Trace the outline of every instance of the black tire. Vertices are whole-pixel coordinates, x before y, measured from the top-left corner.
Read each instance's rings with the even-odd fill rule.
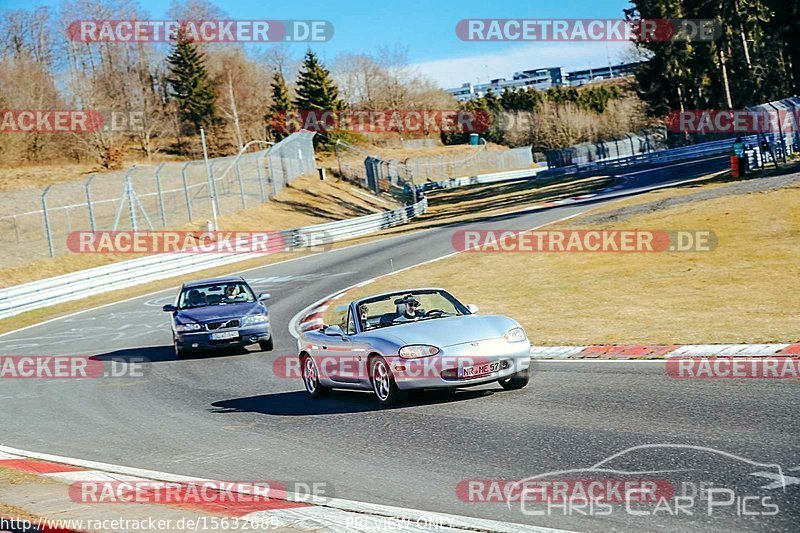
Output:
[[[177,342],[174,342],[174,352],[177,360],[178,359],[182,359],[186,358],[187,354],[187,350],[181,348]]]
[[[517,390],[525,387],[529,382],[530,376],[529,369],[524,369],[504,379],[499,380],[498,383],[506,390]]]
[[[377,399],[383,405],[393,405],[402,402],[408,397],[408,393],[399,389],[396,384],[394,377],[387,362],[380,356],[376,356],[370,360],[370,380]]]
[[[260,351],[272,351],[274,347],[273,340],[272,336],[268,339],[263,341],[259,341],[259,343]]]
[[[315,363],[311,357],[305,354],[301,359],[301,372],[304,385],[309,395],[312,399],[318,399],[327,396],[331,389],[320,384],[318,376],[319,374]]]

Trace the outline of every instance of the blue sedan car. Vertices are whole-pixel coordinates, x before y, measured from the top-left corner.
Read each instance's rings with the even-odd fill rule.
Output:
[[[263,302],[270,298],[269,294],[261,294],[257,296],[243,278],[237,276],[192,282],[182,286],[175,303],[163,306],[163,311],[172,313],[172,325],[174,345],[176,356],[180,357],[191,351],[210,350],[258,344],[262,351],[269,351],[273,349],[273,340],[268,311]]]

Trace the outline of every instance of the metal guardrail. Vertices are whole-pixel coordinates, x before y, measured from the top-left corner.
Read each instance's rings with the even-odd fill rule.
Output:
[[[535,167],[524,169],[468,176],[426,183],[422,185],[422,189],[436,188],[445,189],[462,187],[476,185],[482,185],[527,178],[531,177],[534,178],[540,173],[546,170],[546,167]],[[432,188],[425,186],[433,184]]]
[[[694,159],[716,155],[731,154],[736,138],[730,138],[698,144],[669,149],[616,159],[592,162],[545,170],[539,173],[539,177],[545,178],[570,175],[582,172],[589,172],[613,168],[652,164],[661,164]],[[760,138],[766,138],[771,140],[771,144],[775,146],[786,146],[789,153],[791,153],[793,144],[791,136],[786,135],[781,143],[781,136],[774,134],[754,135],[741,138],[743,142],[758,151]]]
[[[0,318],[6,318],[28,311],[99,294],[233,263],[266,255],[271,252],[245,254],[185,252],[183,253],[152,255],[32,282],[0,290]],[[300,249],[309,244],[330,243],[353,238],[405,223],[425,212],[427,208],[427,200],[423,199],[415,204],[402,208],[345,220],[277,232],[292,249]]]

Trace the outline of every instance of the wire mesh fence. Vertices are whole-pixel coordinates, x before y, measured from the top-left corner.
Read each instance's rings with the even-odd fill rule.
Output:
[[[769,133],[763,132],[759,133],[758,160],[762,168],[769,159],[776,161],[780,158],[785,162],[787,154],[795,153],[800,151],[800,97],[795,96],[770,102],[747,108],[751,111],[758,111],[774,117],[774,129]]]
[[[636,133],[628,133],[617,139],[595,143],[584,143],[564,148],[545,151],[548,167],[555,168],[573,165],[628,157],[660,150],[667,148],[667,133],[666,128],[658,128],[653,130]]]
[[[530,146],[504,150],[489,150],[484,147],[476,147],[474,152],[467,153],[417,157],[408,158],[403,161],[378,157],[357,147],[340,141],[336,146],[339,169],[342,176],[377,193],[384,192],[407,193],[411,184],[419,186],[427,182],[442,181],[458,177],[471,176],[487,173],[528,168],[533,165],[533,155]]]
[[[401,142],[402,147],[408,149],[422,149],[435,148],[441,146],[441,142],[437,139],[429,138],[424,138],[422,139],[403,139]]]
[[[302,131],[293,134],[272,147],[235,156],[209,159],[208,169],[203,161],[136,166],[127,170],[91,175],[87,179],[53,184],[42,190],[25,190],[0,193],[0,239],[7,253],[0,259],[0,267],[19,265],[31,260],[59,255],[66,251],[66,236],[73,231],[124,230],[141,230],[183,227],[189,225],[199,225],[212,218],[212,201],[218,214],[226,214],[256,206],[279,193],[286,184],[298,176],[314,172],[316,167],[312,138],[314,133]]]

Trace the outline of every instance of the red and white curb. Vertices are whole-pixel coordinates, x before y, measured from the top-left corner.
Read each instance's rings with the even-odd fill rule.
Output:
[[[629,344],[606,345],[564,346],[531,346],[531,358],[538,360],[657,360],[684,357],[783,357],[800,358],[800,343],[783,343],[781,344],[723,344],[651,345]],[[330,307],[331,303],[354,289],[371,283],[375,279],[371,279],[340,291],[310,306],[299,313],[290,321],[289,330],[296,338],[302,333],[322,326],[324,312]]]
[[[233,517],[256,524],[268,523],[273,527],[292,527],[300,530],[340,533],[354,532],[361,533],[392,530],[414,532],[449,531],[455,532],[476,531],[507,533],[557,533],[563,530],[411,509],[332,498],[325,498],[287,493],[262,504],[264,509],[254,509],[252,503],[223,505],[218,502],[203,504],[164,504],[169,506],[202,511],[212,514]],[[116,481],[124,482],[155,481],[186,483],[208,482],[221,484],[225,482],[185,476],[22,450],[0,445],[0,466],[36,474],[66,483]],[[237,485],[231,491],[246,494],[254,493],[245,485]]]
[[[592,360],[631,360],[664,359],[683,357],[770,357],[774,356],[785,357],[800,357],[800,342],[789,344],[703,344],[681,345],[601,345],[579,346],[532,346],[531,351],[531,359],[564,360],[579,359]]]

